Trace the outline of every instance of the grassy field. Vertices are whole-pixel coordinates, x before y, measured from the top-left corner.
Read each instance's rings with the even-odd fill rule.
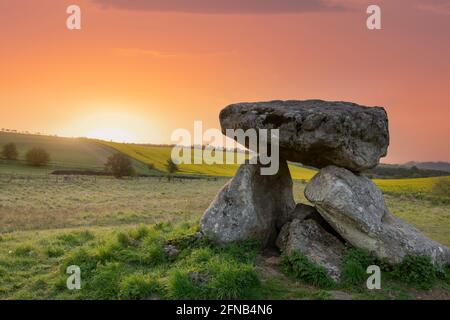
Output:
[[[166,162],[171,156],[171,152],[172,148],[165,146],[137,145],[138,144],[127,144],[112,142],[98,141],[144,163],[154,165],[156,169],[164,172]],[[209,165],[205,164],[179,164],[180,173],[185,174],[209,176],[217,176],[230,177],[234,175],[239,166],[240,165],[226,164],[213,164]],[[310,169],[291,164],[290,168],[293,179],[300,179],[309,180],[316,172]],[[217,151],[220,158],[224,159],[228,156],[225,152]],[[194,163],[194,152],[192,152],[192,160]]]
[[[12,142],[16,144],[19,154],[18,161],[10,162],[0,161],[0,173],[18,173],[33,174],[60,169],[103,170],[105,162],[109,156],[116,152],[116,150],[93,139],[77,138],[67,138],[50,136],[0,132],[0,151],[3,145]],[[25,164],[25,155],[27,151],[34,147],[42,147],[49,153],[51,160],[49,166],[42,168],[34,168],[30,167]],[[148,173],[149,171],[146,165],[139,161],[133,159],[133,165],[139,173]]]
[[[335,290],[346,292],[355,299],[364,298],[384,299],[399,298],[449,298],[448,286],[442,283],[436,285],[433,290],[422,290],[408,287],[393,278],[386,283],[382,291],[370,292],[359,287],[340,287],[333,290],[315,287],[290,278],[265,258],[250,249],[230,248],[219,250],[206,244],[191,245],[190,238],[197,231],[198,219],[227,179],[223,178],[215,180],[202,179],[171,183],[165,179],[149,178],[120,179],[83,177],[67,181],[35,177],[29,180],[19,179],[10,182],[0,179],[0,298],[24,298],[28,299],[45,298],[98,298],[105,299],[126,298],[135,291],[133,285],[144,288],[142,293],[138,290],[137,298],[148,298],[155,294],[161,298],[190,298],[186,288],[192,285],[187,277],[193,272],[207,272],[215,284],[248,281],[248,291],[242,292],[233,287],[220,292],[211,287],[206,291],[192,291],[200,297],[215,298],[222,296],[233,298],[320,299],[332,299]],[[386,196],[387,204],[393,213],[419,228],[428,236],[450,246],[450,206],[417,199],[394,192]],[[62,271],[68,263],[85,264],[90,268],[86,281],[101,286],[104,290],[100,292],[87,284],[79,293],[65,289],[63,280],[68,276]],[[173,261],[168,261],[161,252],[164,244],[174,240],[182,242],[183,252]],[[304,183],[298,180],[294,184],[294,193],[297,202],[306,202],[303,195]],[[227,262],[224,274],[217,272],[217,268]],[[137,231],[137,225],[145,225],[141,231]]]
[[[200,179],[186,179],[169,182],[165,178],[155,177],[116,179],[108,177],[76,176],[68,178],[49,175],[53,169],[101,169],[108,156],[115,152],[122,152],[132,157],[135,168],[141,173],[149,173],[148,165],[152,163],[159,174],[164,174],[166,161],[170,156],[171,148],[165,147],[121,144],[82,139],[73,139],[0,133],[0,145],[14,141],[18,146],[21,159],[28,148],[40,145],[49,151],[53,162],[49,167],[35,168],[27,166],[22,162],[0,161],[0,299],[20,298],[25,299],[93,299],[194,298],[215,299],[219,298],[306,299],[332,299],[344,294],[354,299],[450,299],[449,281],[439,280],[429,291],[406,284],[389,272],[383,275],[383,290],[369,291],[361,284],[344,284],[326,288],[295,279],[284,270],[279,258],[268,252],[262,253],[251,243],[223,248],[218,248],[195,238],[199,219],[217,193],[238,167],[231,165],[180,165],[182,175],[204,176]],[[450,246],[450,199],[433,194],[432,187],[438,178],[390,180],[378,179],[373,181],[384,191],[387,204],[392,213],[414,225],[430,238]],[[291,174],[294,179],[294,194],[297,202],[307,203],[303,193],[306,182],[316,173],[312,170],[290,163]],[[81,265],[83,270],[83,290],[70,292],[65,286],[65,268],[71,264]],[[175,244],[181,251],[177,257],[169,259],[163,249],[169,244]]]

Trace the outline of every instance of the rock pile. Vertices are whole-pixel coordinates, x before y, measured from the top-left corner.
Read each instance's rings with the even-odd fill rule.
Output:
[[[224,134],[227,129],[279,129],[280,169],[275,176],[262,176],[258,165],[243,164],[235,176],[225,185],[205,212],[200,222],[201,233],[220,244],[251,239],[261,240],[265,246],[276,244],[283,252],[299,251],[313,262],[324,267],[332,278],[338,281],[346,243],[355,247],[369,250],[377,257],[395,264],[401,262],[406,255],[428,255],[436,265],[442,265],[450,262],[450,249],[427,238],[414,228],[391,214],[386,207],[381,191],[367,178],[359,173],[377,165],[381,157],[386,155],[389,142],[388,121],[386,111],[380,107],[368,107],[346,102],[330,102],[319,100],[302,101],[279,101],[233,104],[222,110],[219,117]],[[294,203],[291,177],[286,161],[294,161],[321,169],[305,188],[305,196],[315,207]]]

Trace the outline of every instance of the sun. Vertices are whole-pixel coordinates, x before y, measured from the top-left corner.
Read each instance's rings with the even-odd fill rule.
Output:
[[[67,131],[71,133],[72,136],[76,136],[118,142],[132,143],[148,141],[148,137],[154,136],[148,128],[155,128],[149,124],[153,121],[136,114],[125,111],[99,111],[88,114],[85,114],[72,124]]]
[[[112,127],[99,127],[101,128],[96,128],[90,132],[86,133],[86,137],[95,139],[99,139],[103,140],[121,142],[133,142],[137,140],[136,135],[132,132],[128,130],[122,128]]]

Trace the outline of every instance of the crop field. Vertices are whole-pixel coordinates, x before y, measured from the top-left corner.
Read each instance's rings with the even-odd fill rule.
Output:
[[[171,148],[166,146],[156,146],[146,145],[128,144],[100,141],[108,146],[128,155],[133,158],[145,163],[154,165],[157,170],[164,171],[166,162],[171,156]],[[208,176],[217,176],[230,177],[234,175],[239,166],[235,164],[204,164],[198,157],[194,157],[194,152],[192,152],[192,164],[180,164],[179,166],[181,174],[188,174]],[[291,164],[290,168],[293,179],[299,179],[308,180],[314,176],[315,171],[307,168],[303,168],[296,165]],[[217,151],[219,159],[226,159],[227,156],[230,156],[230,152]],[[195,164],[195,159],[199,160],[200,164]],[[235,156],[233,153],[231,157]]]

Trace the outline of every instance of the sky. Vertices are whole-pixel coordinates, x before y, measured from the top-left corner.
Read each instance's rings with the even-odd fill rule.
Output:
[[[283,99],[317,99],[350,101],[369,106],[384,106],[388,112],[391,141],[388,154],[382,161],[388,163],[402,163],[408,161],[450,161],[450,0],[406,0],[384,1],[347,0],[114,0],[0,0],[0,127],[67,136],[85,136],[139,143],[171,143],[170,136],[175,129],[184,128],[193,131],[194,120],[203,121],[204,129],[219,128],[218,114],[223,107],[235,102]],[[382,30],[368,30],[366,26],[368,4],[378,4],[381,9]],[[66,8],[73,3],[81,8],[81,30],[67,30],[66,25]]]

